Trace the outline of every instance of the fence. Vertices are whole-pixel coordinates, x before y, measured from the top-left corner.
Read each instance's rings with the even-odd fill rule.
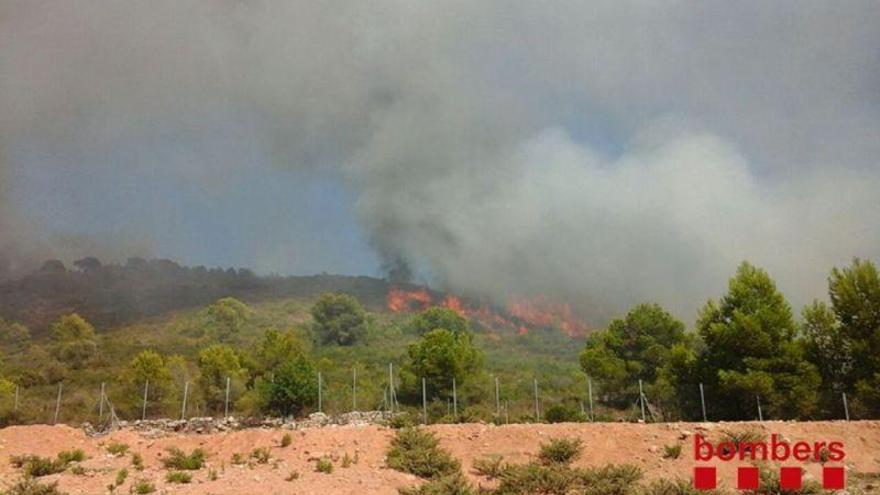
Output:
[[[573,402],[571,396],[553,398],[544,395],[538,377],[531,380],[531,394],[524,394],[521,387],[506,390],[500,376],[492,376],[485,390],[471,388],[467,397],[462,397],[454,377],[448,380],[449,394],[429,397],[427,392],[430,381],[423,377],[417,382],[420,386],[419,403],[411,399],[403,408],[399,400],[400,378],[396,376],[393,364],[389,363],[384,383],[371,382],[366,388],[358,382],[358,369],[352,367],[350,383],[328,383],[322,371],[316,374],[317,395],[311,409],[304,411],[336,414],[357,411],[359,404],[368,404],[368,410],[391,412],[409,411],[422,423],[455,422],[472,419],[488,420],[498,423],[546,421],[547,404],[559,404],[564,401]],[[37,387],[33,397],[25,387],[16,386],[11,397],[11,404],[0,407],[2,424],[47,423],[97,421],[101,424],[107,421],[146,419],[169,418],[168,410],[176,400],[180,419],[218,415],[222,410],[208,410],[204,403],[194,399],[191,381],[185,381],[180,389],[178,398],[165,397],[157,413],[149,414],[154,408],[151,384],[146,381],[135,409],[130,402],[125,414],[120,414],[111,399],[113,383],[103,382],[93,390],[74,389],[62,382],[48,399],[45,387]],[[594,382],[586,376],[583,396],[574,398],[579,403],[582,421],[599,421],[598,409],[610,410],[594,394]],[[663,418],[644,390],[643,382],[638,380],[638,399],[632,406],[641,422],[660,422]],[[226,376],[222,408],[223,417],[229,417],[239,413],[254,414],[253,410],[236,409],[237,398],[232,396],[232,378]],[[706,387],[701,382],[695,387],[699,392],[700,416],[703,421],[708,421]],[[846,393],[841,395],[841,419],[851,420]],[[764,413],[760,396],[755,396],[755,420],[765,421]],[[332,401],[334,407],[327,409],[327,397],[335,394],[340,395]],[[375,392],[376,385],[381,386],[381,399]],[[88,404],[84,411],[82,404]],[[350,395],[350,403],[345,400]]]

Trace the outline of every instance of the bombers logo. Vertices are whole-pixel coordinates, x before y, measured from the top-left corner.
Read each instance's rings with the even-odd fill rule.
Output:
[[[826,442],[809,442],[801,441],[791,444],[784,440],[778,434],[772,434],[769,442],[764,441],[735,443],[731,442],[721,442],[715,445],[697,433],[694,437],[694,456],[697,463],[715,460],[727,462],[732,461],[772,461],[785,463],[795,461],[802,462],[842,462],[846,456],[843,442],[836,441]],[[711,490],[717,487],[717,474],[715,466],[703,466],[697,465],[694,469],[693,483],[695,488],[702,490]],[[827,490],[838,490],[845,488],[845,472],[843,466],[830,466],[824,465],[822,476],[822,487]],[[737,470],[737,488],[741,490],[757,490],[760,483],[758,466],[740,466]],[[780,489],[795,490],[802,488],[802,466],[781,466],[780,471]]]

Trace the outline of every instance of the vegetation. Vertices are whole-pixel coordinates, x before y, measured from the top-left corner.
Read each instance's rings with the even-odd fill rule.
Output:
[[[286,448],[292,444],[292,435],[289,433],[285,433],[282,437],[280,444],[281,448]]]
[[[328,293],[321,296],[312,308],[311,313],[314,323],[315,332],[321,342],[347,346],[357,343],[364,339],[367,329],[367,319],[365,310],[355,298],[346,294],[338,294]]]
[[[190,483],[192,479],[192,475],[190,473],[183,471],[171,471],[166,474],[166,481],[170,483],[186,484]]]
[[[324,457],[317,460],[316,464],[315,471],[326,474],[332,474],[334,467],[332,462],[328,457]]]
[[[129,446],[125,443],[111,442],[105,448],[108,453],[115,456],[121,456],[126,454],[129,450]]]
[[[57,482],[49,484],[40,484],[36,479],[26,477],[17,483],[13,485],[7,490],[0,493],[0,495],[65,495],[57,487]]]
[[[579,439],[573,439],[559,438],[557,439],[552,439],[547,443],[540,446],[538,458],[541,463],[546,466],[559,465],[567,465],[571,463],[581,455],[583,447],[583,442]]]
[[[415,475],[422,478],[431,479],[446,477],[460,472],[460,463],[447,452],[439,447],[439,443],[433,433],[415,428],[400,429],[391,443],[387,456],[386,462],[388,467],[396,470]]]
[[[673,445],[668,445],[664,446],[663,459],[677,459],[680,457],[682,450],[682,444],[675,444]]]
[[[40,477],[63,472],[71,463],[84,461],[86,457],[83,451],[79,449],[64,451],[59,452],[55,459],[33,455],[14,456],[10,457],[10,462],[14,467],[22,469],[25,476],[30,477]]]
[[[198,470],[203,467],[206,455],[204,451],[200,449],[195,449],[188,455],[181,450],[175,447],[171,447],[167,449],[169,455],[161,460],[166,469],[187,470]]]
[[[132,487],[133,492],[140,495],[144,495],[152,493],[156,491],[155,485],[147,480],[141,479],[134,483]]]

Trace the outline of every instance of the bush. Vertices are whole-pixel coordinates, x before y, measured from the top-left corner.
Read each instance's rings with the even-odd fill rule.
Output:
[[[637,483],[641,478],[641,471],[638,467],[631,465],[625,464],[623,465],[607,465],[603,467],[585,470],[581,471],[579,475],[580,481],[585,486],[584,495],[626,495],[636,492]]]
[[[155,485],[147,480],[141,479],[136,482],[132,487],[133,492],[140,495],[144,495],[152,493],[156,491]]]
[[[25,478],[9,488],[7,491],[1,492],[4,495],[66,495],[57,489],[57,483],[48,484],[42,484],[31,478]]]
[[[427,481],[418,487],[412,488],[404,488],[399,490],[400,495],[477,495],[474,489],[460,473],[457,473],[436,479]]]
[[[141,471],[144,469],[143,460],[142,455],[138,453],[132,453],[131,464],[136,470]]]
[[[281,441],[280,445],[282,448],[286,448],[292,444],[292,435],[289,433],[285,433],[282,438]]]
[[[387,454],[387,464],[390,468],[428,479],[440,478],[458,473],[460,469],[460,463],[451,457],[449,453],[439,448],[439,442],[432,433],[414,428],[407,428],[398,431]]]
[[[192,479],[192,475],[190,473],[183,471],[173,471],[166,474],[166,481],[170,483],[186,484],[190,483]]]
[[[744,492],[749,495],[819,495],[825,493],[819,483],[815,481],[805,480],[799,490],[783,490],[780,486],[780,479],[778,470],[761,467],[759,476],[760,480],[758,489]]]
[[[501,474],[503,470],[503,457],[499,455],[495,455],[473,460],[473,469],[475,473],[486,477],[492,479],[498,478]]]
[[[57,454],[58,461],[65,465],[74,462],[81,462],[85,460],[86,456],[83,450],[79,449],[73,449],[75,450],[62,451]]]
[[[320,459],[316,462],[316,466],[315,471],[327,474],[332,474],[334,467],[331,460],[325,457]]]
[[[680,457],[682,449],[682,444],[676,444],[674,445],[668,445],[664,446],[663,458],[668,459],[677,459]]]
[[[690,480],[680,479],[672,480],[660,479],[652,482],[640,490],[640,495],[710,495],[713,491],[696,490]]]
[[[255,448],[251,453],[249,458],[254,459],[257,464],[267,464],[271,457],[271,453],[269,449],[265,447],[261,447],[259,448]]]
[[[123,468],[118,471],[117,474],[115,481],[115,486],[121,486],[126,480],[129,474],[127,469]]]
[[[585,419],[583,415],[580,411],[573,407],[566,406],[566,405],[557,404],[548,408],[544,416],[548,423],[580,422]]]
[[[311,310],[314,321],[315,332],[320,338],[323,343],[335,344],[345,346],[350,346],[363,339],[367,329],[367,321],[366,312],[357,299],[349,295],[326,293],[321,296]]]
[[[725,455],[730,453],[729,449],[723,446],[724,442],[732,445],[734,452],[740,451],[740,444],[747,444],[765,442],[766,436],[764,433],[755,429],[743,429],[741,430],[725,430],[722,432],[721,439],[719,443],[719,451],[723,452]],[[744,451],[749,451],[747,446]]]
[[[318,394],[316,378],[317,373],[313,365],[306,357],[301,355],[295,359],[284,363],[272,370],[273,380],[261,379],[256,386],[260,402],[260,408],[264,413],[281,416],[298,414],[306,407],[316,403]]]
[[[579,439],[572,440],[563,438],[551,439],[549,443],[541,445],[538,457],[541,463],[546,466],[553,465],[568,465],[580,456],[582,450],[583,442]]]
[[[83,462],[86,458],[85,454],[80,448],[75,450],[59,452],[56,459],[32,455],[12,456],[9,460],[14,467],[23,468],[25,477],[40,477],[63,472],[71,462]]]
[[[114,456],[118,456],[126,454],[129,448],[128,444],[122,443],[112,442],[105,447],[107,452]]]
[[[187,455],[181,450],[174,447],[166,449],[170,456],[162,460],[164,466],[169,469],[186,470],[197,470],[202,468],[205,458],[205,454],[203,450],[199,449],[195,449],[191,454]]]

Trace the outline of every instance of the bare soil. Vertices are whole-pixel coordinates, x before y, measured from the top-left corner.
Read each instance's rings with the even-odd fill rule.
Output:
[[[70,426],[11,426],[0,431],[0,486],[7,486],[20,479],[21,473],[8,462],[9,456],[27,454],[54,457],[59,451],[80,448],[90,457],[81,464],[86,474],[73,474],[70,470],[40,479],[46,482],[58,481],[60,490],[70,494],[105,494],[121,468],[127,468],[130,476],[115,493],[129,493],[129,486],[140,479],[148,479],[156,485],[158,493],[193,494],[396,494],[398,488],[419,483],[417,478],[384,467],[385,452],[395,430],[375,425],[323,427],[291,431],[293,442],[286,448],[279,445],[286,430],[257,429],[211,434],[190,434],[151,438],[132,431],[121,431],[93,438]],[[471,472],[473,460],[489,455],[502,455],[507,462],[519,463],[534,460],[541,444],[555,437],[581,438],[585,446],[584,453],[575,464],[581,466],[630,463],[641,467],[647,480],[659,478],[690,478],[694,465],[693,436],[696,432],[718,442],[724,430],[757,429],[768,434],[777,433],[790,442],[843,441],[847,458],[842,463],[851,471],[866,473],[880,472],[880,421],[841,422],[697,423],[637,424],[617,423],[497,426],[478,424],[431,426],[444,447],[462,462],[463,470],[475,484],[488,485],[487,481]],[[188,452],[199,447],[208,454],[205,468],[193,473],[192,483],[186,485],[166,483],[162,460],[168,447],[176,447]],[[115,457],[107,453],[106,445],[112,442],[124,443],[143,456],[145,468],[140,472],[131,467],[131,454]],[[269,447],[273,458],[266,464],[232,465],[232,455],[239,452],[246,458],[252,449]],[[737,462],[715,462],[723,486],[734,487]],[[326,456],[333,460],[335,468],[331,475],[315,472],[315,460]],[[684,446],[679,459],[664,459],[664,446],[677,444]],[[806,464],[807,477],[821,479],[821,464],[813,462]],[[357,462],[344,469],[341,462],[346,454]],[[293,470],[299,473],[298,479],[286,481]],[[216,480],[209,479],[211,469],[216,472]]]

